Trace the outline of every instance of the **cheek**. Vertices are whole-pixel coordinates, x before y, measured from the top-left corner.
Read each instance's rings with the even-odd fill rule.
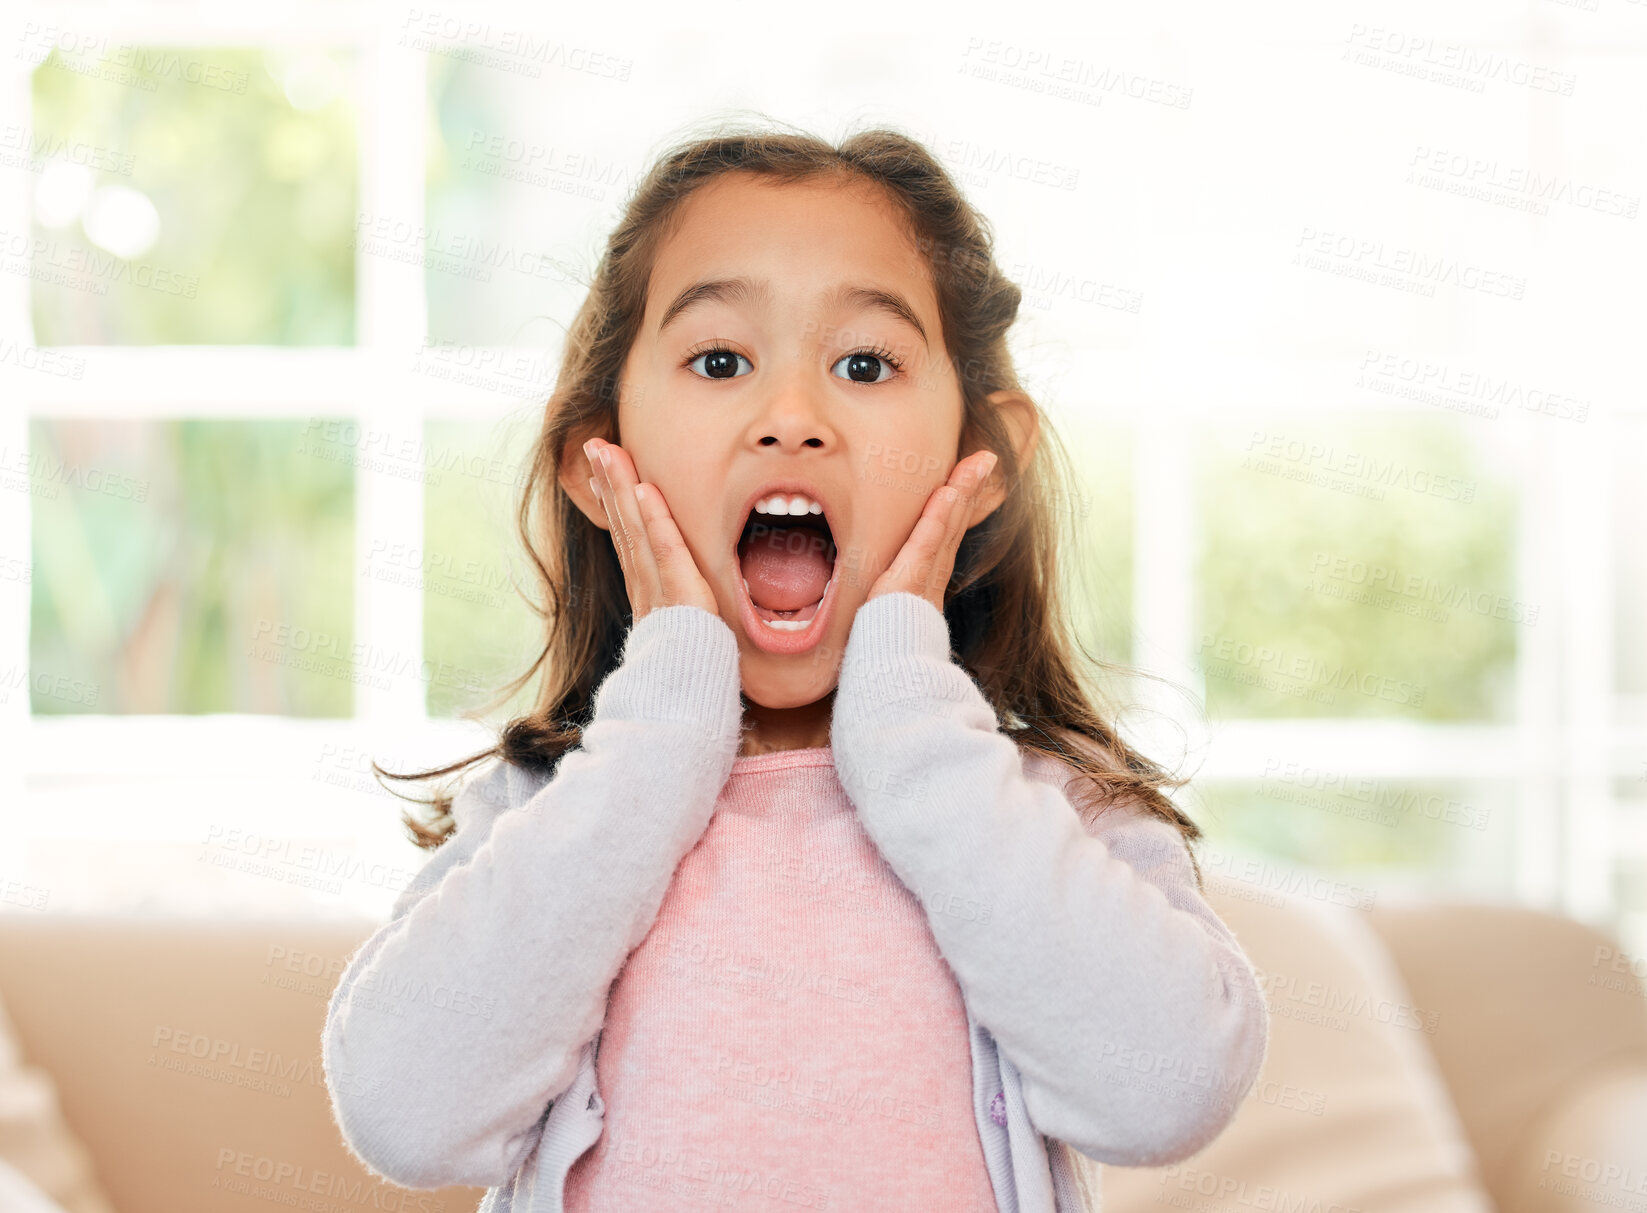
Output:
[[[894,472],[887,475],[880,484],[867,486],[859,516],[862,521],[858,531],[863,556],[879,567],[889,564],[906,541],[918,520],[927,495],[924,484],[913,477],[900,475]]]
[[[704,478],[694,474],[678,463],[656,469],[656,476],[647,476],[643,466],[637,462],[637,472],[641,480],[656,487],[662,496],[671,517],[704,573],[708,573],[712,564],[724,563],[724,550],[733,541],[722,523],[723,503],[705,485]]]
[[[858,490],[867,512],[878,518],[897,519],[905,534],[914,523],[932,492],[945,483],[955,463],[956,440],[953,436],[906,432],[866,446],[855,472]]]
[[[662,495],[672,517],[688,537],[693,537],[702,525],[706,515],[705,504],[700,491],[695,489],[691,477],[677,474],[662,473],[647,482],[656,486]]]
[[[861,479],[877,485],[894,485],[907,495],[923,491],[922,498],[945,481],[956,460],[958,430],[937,424],[933,418],[918,416],[899,416],[872,435],[860,435],[857,444],[862,453],[856,470]]]
[[[628,449],[639,480],[657,487],[677,527],[700,561],[719,558],[723,547],[731,544],[733,537],[725,533],[727,451],[732,449],[731,438],[676,421],[659,426],[661,415],[645,416],[639,408],[629,414],[633,428]]]

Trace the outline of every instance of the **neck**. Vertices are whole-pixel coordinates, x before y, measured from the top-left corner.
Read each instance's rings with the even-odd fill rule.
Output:
[[[743,731],[739,757],[794,749],[827,747],[830,743],[829,725],[835,693],[833,689],[828,695],[814,703],[791,708],[771,708],[754,703],[744,696]]]

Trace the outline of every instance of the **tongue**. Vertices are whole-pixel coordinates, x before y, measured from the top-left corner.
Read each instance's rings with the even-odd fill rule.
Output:
[[[777,611],[796,611],[822,599],[831,570],[828,537],[813,529],[769,526],[757,523],[750,537],[740,546],[740,560],[743,577],[747,581],[752,602],[761,608]]]

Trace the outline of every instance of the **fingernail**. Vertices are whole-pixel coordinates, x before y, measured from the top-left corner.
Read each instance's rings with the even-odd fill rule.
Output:
[[[609,447],[603,445],[598,453],[598,457],[603,468],[609,468],[611,456]]]
[[[589,439],[582,445],[587,458],[594,459],[593,447],[596,439]]]

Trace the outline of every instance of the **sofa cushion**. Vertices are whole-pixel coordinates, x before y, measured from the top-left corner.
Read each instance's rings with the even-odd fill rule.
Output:
[[[1257,972],[1270,1014],[1270,1037],[1264,1068],[1223,1134],[1200,1153],[1163,1168],[1101,1168],[1105,1213],[1159,1210],[1161,1206],[1228,1208],[1376,1209],[1388,1213],[1489,1213],[1492,1207],[1476,1175],[1474,1160],[1425,1042],[1434,1021],[1424,1007],[1415,1007],[1380,941],[1358,910],[1275,888],[1260,868],[1198,848],[1208,900],[1239,940]]]
[[[0,1173],[0,1209],[22,1213],[113,1213],[113,1208],[95,1179],[89,1152],[74,1135],[62,1116],[54,1083],[44,1070],[24,1064],[11,1020],[0,999],[0,1165],[10,1174]],[[35,1196],[16,1195],[25,1180]]]
[[[1647,1163],[1647,1117],[1641,1116],[1641,1071],[1647,1067],[1647,1002],[1640,979],[1644,962],[1623,949],[1615,938],[1585,922],[1535,908],[1481,903],[1386,899],[1368,916],[1417,999],[1441,1011],[1441,1024],[1431,1044],[1482,1170],[1484,1182],[1503,1212],[1573,1207],[1566,1185],[1576,1178],[1580,1190],[1589,1187],[1585,1175],[1610,1177],[1597,1191],[1598,1208],[1609,1189],[1619,1208],[1647,1208],[1647,1191],[1618,1192],[1616,1184],[1647,1185],[1639,1170]],[[1608,1115],[1631,1111],[1634,1098],[1634,1138],[1607,1137]],[[1545,1149],[1559,1152],[1546,1170]]]

